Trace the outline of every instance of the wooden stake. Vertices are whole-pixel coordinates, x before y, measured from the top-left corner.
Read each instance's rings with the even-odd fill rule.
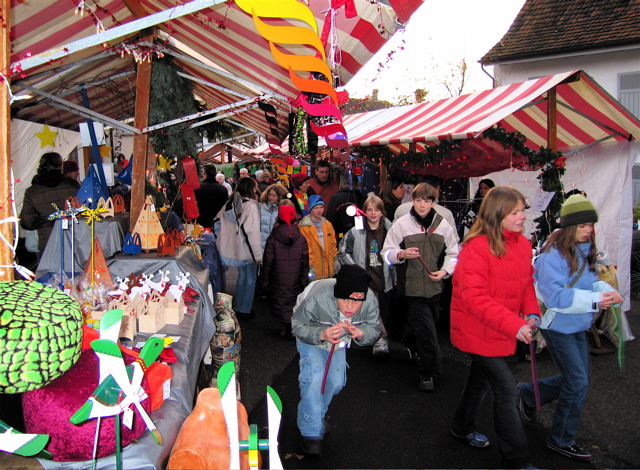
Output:
[[[0,84],[0,220],[12,216],[12,204],[10,190],[11,151],[10,144],[11,140],[10,129],[11,128],[9,94],[8,86],[4,82]],[[11,4],[10,0],[0,0],[0,6],[4,22],[0,39],[0,70],[9,71],[10,47]],[[9,267],[13,262],[13,252],[6,246],[1,246],[0,251],[0,265]],[[13,223],[2,223],[0,227],[0,231],[9,243],[13,243]],[[0,268],[0,281],[14,280],[13,269],[7,268]]]

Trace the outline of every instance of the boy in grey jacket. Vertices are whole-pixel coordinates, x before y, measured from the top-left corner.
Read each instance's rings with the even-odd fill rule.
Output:
[[[380,334],[378,318],[378,304],[376,296],[368,294],[369,274],[357,265],[344,265],[335,279],[324,279],[313,282],[298,296],[292,319],[292,333],[297,339],[297,347],[300,354],[300,367],[299,382],[301,397],[298,407],[297,424],[302,436],[301,447],[305,455],[320,456],[322,439],[328,428],[324,418],[333,396],[337,395],[346,383],[346,358],[345,349],[349,346],[352,338],[358,345],[365,346],[372,345]]]

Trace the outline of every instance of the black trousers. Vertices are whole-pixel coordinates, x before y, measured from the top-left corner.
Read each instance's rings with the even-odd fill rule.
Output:
[[[428,376],[435,377],[441,375],[442,364],[435,323],[436,324],[438,317],[438,310],[439,296],[428,299],[423,297],[412,297],[406,296],[409,308],[408,313],[408,325],[409,333],[413,335],[415,339],[415,346],[420,360],[418,366],[419,372],[421,376]]]

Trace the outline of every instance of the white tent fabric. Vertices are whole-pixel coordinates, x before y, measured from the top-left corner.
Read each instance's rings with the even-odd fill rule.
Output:
[[[599,220],[596,226],[596,242],[599,250],[607,252],[613,265],[617,266],[617,273],[621,293],[625,299],[623,310],[630,310],[630,260],[633,218],[632,209],[633,203],[631,174],[634,162],[640,155],[640,143],[637,141],[600,144],[575,154],[566,160],[566,172],[562,179],[566,193],[576,188],[585,191],[598,210]],[[523,171],[507,169],[499,172],[491,173],[483,177],[470,178],[470,187],[474,195],[481,178],[491,178],[496,185],[513,187],[519,190],[532,201],[540,190],[537,171]],[[540,216],[540,212],[529,211],[526,226],[531,234],[535,229],[534,219]],[[567,152],[571,149],[561,149]]]
[[[54,141],[55,147],[47,146],[41,148],[41,141],[35,134],[44,131],[44,125],[22,120],[15,119],[11,120],[11,167],[14,173],[15,185],[14,199],[16,203],[16,216],[20,215],[25,191],[31,186],[31,181],[37,170],[40,158],[44,153],[51,152],[59,153],[64,158],[80,144],[80,133],[55,127],[49,126],[50,131],[58,133]]]

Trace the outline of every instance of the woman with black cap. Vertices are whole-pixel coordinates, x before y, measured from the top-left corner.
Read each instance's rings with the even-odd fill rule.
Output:
[[[561,228],[550,235],[540,256],[535,263],[535,278],[538,295],[544,302],[546,309],[540,327],[548,349],[560,373],[553,377],[538,380],[540,404],[557,401],[549,435],[546,442],[547,447],[572,459],[584,461],[590,460],[591,454],[577,445],[575,439],[582,410],[589,386],[589,344],[586,333],[591,326],[595,312],[623,302],[621,295],[608,284],[598,279],[595,266],[597,255],[594,234],[594,224],[599,217],[592,203],[581,194],[574,194],[567,199],[560,210]],[[534,388],[532,383],[519,384],[521,396],[519,406],[522,417],[529,422],[536,420]]]

